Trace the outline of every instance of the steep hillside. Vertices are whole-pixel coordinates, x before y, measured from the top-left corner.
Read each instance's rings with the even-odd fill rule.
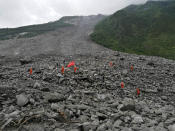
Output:
[[[6,40],[1,40],[0,43],[0,55],[12,56],[16,55],[23,56],[31,56],[41,54],[48,54],[71,55],[81,54],[84,55],[93,55],[99,52],[105,51],[109,50],[105,48],[97,44],[96,44],[89,39],[89,35],[93,30],[94,26],[106,16],[100,15],[96,15],[98,16],[78,16],[64,17],[62,18],[58,21],[40,25],[36,25],[32,26],[22,27],[14,29],[9,29],[12,32],[8,34],[13,34],[13,30],[14,30],[14,38]],[[29,36],[30,33],[31,36],[33,33],[33,37],[23,37],[25,36]],[[3,39],[4,38],[8,37],[11,35],[4,35]],[[18,37],[20,33],[23,38]],[[29,34],[27,33],[26,35],[25,32],[30,32]],[[31,27],[32,29],[29,28]]]
[[[132,5],[126,8],[115,13],[98,24],[96,25],[94,33],[91,36],[92,40],[106,47],[116,50],[131,53],[159,56],[172,59],[175,59],[175,1],[150,1],[143,5]]]

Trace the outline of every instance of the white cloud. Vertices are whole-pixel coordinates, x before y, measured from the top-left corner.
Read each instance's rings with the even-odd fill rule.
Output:
[[[61,17],[63,16],[72,15],[81,15],[102,14],[111,14],[120,9],[130,4],[139,4],[147,1],[145,0],[0,0],[0,28],[9,27],[14,27],[32,24],[36,24],[41,23],[57,20]]]

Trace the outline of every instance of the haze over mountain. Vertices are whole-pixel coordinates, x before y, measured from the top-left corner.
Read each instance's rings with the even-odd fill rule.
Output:
[[[16,28],[4,29],[0,29],[0,55],[15,56],[31,56],[41,54],[49,54],[66,55],[64,56],[70,55],[74,55],[78,54],[85,55],[94,55],[103,51],[107,51],[109,50],[91,41],[88,34],[92,33],[94,26],[106,16],[100,15],[96,15],[98,16],[84,16],[64,17],[57,21],[39,25],[34,25]]]
[[[65,16],[85,16],[89,15],[106,14],[111,14],[118,10],[123,8],[131,4],[138,4],[146,2],[146,0],[110,0],[110,3],[109,0],[75,0],[1,0],[0,3],[0,12],[4,12],[0,14],[0,28],[11,28],[24,26],[29,25],[45,23],[51,21],[55,21]]]
[[[169,0],[167,1],[150,1],[145,4],[141,5],[132,5],[115,13],[107,18],[96,25],[94,33],[91,36],[92,40],[106,47],[116,50],[131,53],[150,55],[161,56],[166,58],[175,59],[175,1]]]

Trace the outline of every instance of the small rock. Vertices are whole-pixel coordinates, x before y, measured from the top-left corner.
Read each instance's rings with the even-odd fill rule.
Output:
[[[96,131],[106,131],[107,129],[107,128],[106,124],[103,124],[99,126]]]
[[[45,73],[43,76],[43,81],[45,81],[49,83],[53,81],[53,77],[52,73]]]
[[[32,61],[31,57],[24,57],[24,58],[19,60],[21,64],[22,65],[31,63]]]
[[[148,127],[152,127],[158,124],[158,122],[157,121],[148,119],[148,121],[149,121],[147,125]]]
[[[58,82],[60,84],[64,83],[62,82],[66,80],[65,78],[60,78]]]
[[[57,113],[53,112],[45,112],[45,114],[48,118],[53,119],[57,120],[55,121],[59,121],[63,122],[64,120],[64,118]]]
[[[62,78],[63,76],[60,72],[59,74],[58,72],[57,77]]]
[[[51,104],[51,109],[54,110],[59,110],[64,108],[64,106],[54,103]]]
[[[144,127],[141,131],[155,131],[153,127],[149,128],[148,127]]]
[[[11,112],[13,113],[7,114],[6,113],[5,118],[9,118],[7,119],[12,118],[17,118],[20,112],[21,111],[16,110],[18,111]]]
[[[110,100],[110,95],[108,94],[97,94],[97,98],[102,101]]]
[[[121,61],[125,60],[125,58],[121,57],[120,59]]]
[[[119,102],[115,102],[109,105],[109,106],[113,108],[117,108],[119,104]]]
[[[120,113],[116,113],[112,115],[112,120],[116,121],[116,120],[120,119],[121,116],[123,116],[122,112],[118,112]]]
[[[156,88],[154,89],[146,89],[142,90],[143,92],[150,93],[157,93],[158,91]]]
[[[138,115],[134,115],[133,117],[132,115],[133,119],[132,123],[138,124],[143,123],[143,121],[142,117]]]
[[[32,87],[36,88],[36,89],[41,87],[41,84],[39,82],[35,82],[34,86]]]
[[[41,67],[35,67],[35,70],[34,70],[36,74],[39,74],[43,71],[39,68]]]
[[[126,70],[123,70],[122,74],[125,75],[129,74],[127,73],[129,72],[125,69]]]
[[[151,61],[146,64],[153,67],[156,65]]]
[[[133,131],[131,130],[133,129],[129,128],[126,127],[121,130],[122,131]]]
[[[135,104],[134,100],[130,99],[124,99],[124,101],[122,107],[119,109],[122,111],[129,111],[127,110],[135,111]]]
[[[147,103],[143,101],[140,101],[140,103],[139,101],[137,105],[136,103],[136,109],[139,111],[146,112],[146,113],[150,112],[150,110]]]
[[[163,127],[161,126],[157,126],[155,129],[155,131],[168,131]]]
[[[105,123],[108,128],[108,129],[112,129],[112,123],[114,123],[110,120],[109,120]]]
[[[108,117],[106,115],[98,112],[97,111],[96,116],[98,116],[98,119],[100,120],[104,120]]]
[[[124,123],[125,121],[126,123],[130,121],[132,119],[128,116],[127,115],[124,119]]]
[[[47,88],[42,88],[41,91],[46,92],[50,92],[50,89],[46,87]]]
[[[99,124],[98,122],[98,125],[97,125],[93,123],[85,122],[82,124],[83,130],[84,131],[88,131],[92,130],[95,131],[96,129]]]
[[[90,109],[90,107],[82,104],[83,105],[66,105],[66,108],[73,109],[81,110],[85,110]]]
[[[81,131],[78,129],[71,129],[68,131]]]
[[[168,127],[169,131],[175,131],[175,124],[173,125],[171,125]]]
[[[28,103],[28,99],[26,95],[22,94],[16,96],[17,102],[18,107],[19,106],[23,106],[27,104]]]
[[[114,130],[115,128],[119,128],[122,122],[121,120],[117,120],[114,124],[113,126]]]
[[[120,53],[116,51],[115,53],[114,51],[114,56],[120,56]]]
[[[9,112],[12,112],[16,109],[15,108],[12,104],[9,108]]]
[[[57,128],[55,129],[53,130],[55,131],[66,131],[63,129]]]
[[[35,103],[35,100],[32,98],[30,98],[30,103],[33,104]]]
[[[166,126],[167,125],[175,123],[175,118],[171,118],[167,120],[165,122]]]
[[[81,122],[84,122],[88,121],[89,117],[84,115],[80,115],[79,120],[80,118]]]
[[[62,101],[66,98],[61,94],[59,94],[55,92],[56,93],[45,92],[44,94],[44,98],[47,102],[51,103],[55,103],[61,101]]]
[[[36,124],[30,124],[32,125],[23,126],[21,130],[22,131],[45,131],[44,127],[40,125]]]
[[[163,100],[167,100],[169,98],[166,96],[162,96],[161,99]]]

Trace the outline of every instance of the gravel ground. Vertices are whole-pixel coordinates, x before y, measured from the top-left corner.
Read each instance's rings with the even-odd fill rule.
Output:
[[[87,56],[85,55],[70,57],[51,55],[42,55],[29,58],[1,58],[0,71],[0,124],[2,130],[39,131],[97,131],[138,131],[142,130],[147,131],[168,131],[166,130],[174,131],[175,117],[175,61],[165,59],[156,57],[150,57],[133,55],[116,52],[111,52],[110,55]],[[76,66],[78,68],[77,72],[74,72],[73,67],[66,68],[67,64],[74,59]],[[64,66],[65,70],[64,74],[61,73],[61,67]],[[124,82],[124,88],[120,87],[121,82]],[[140,91],[140,95],[137,94],[137,87]],[[32,66],[32,74],[28,73]],[[129,68],[133,65],[133,71]],[[112,62],[112,66],[108,63]]]

